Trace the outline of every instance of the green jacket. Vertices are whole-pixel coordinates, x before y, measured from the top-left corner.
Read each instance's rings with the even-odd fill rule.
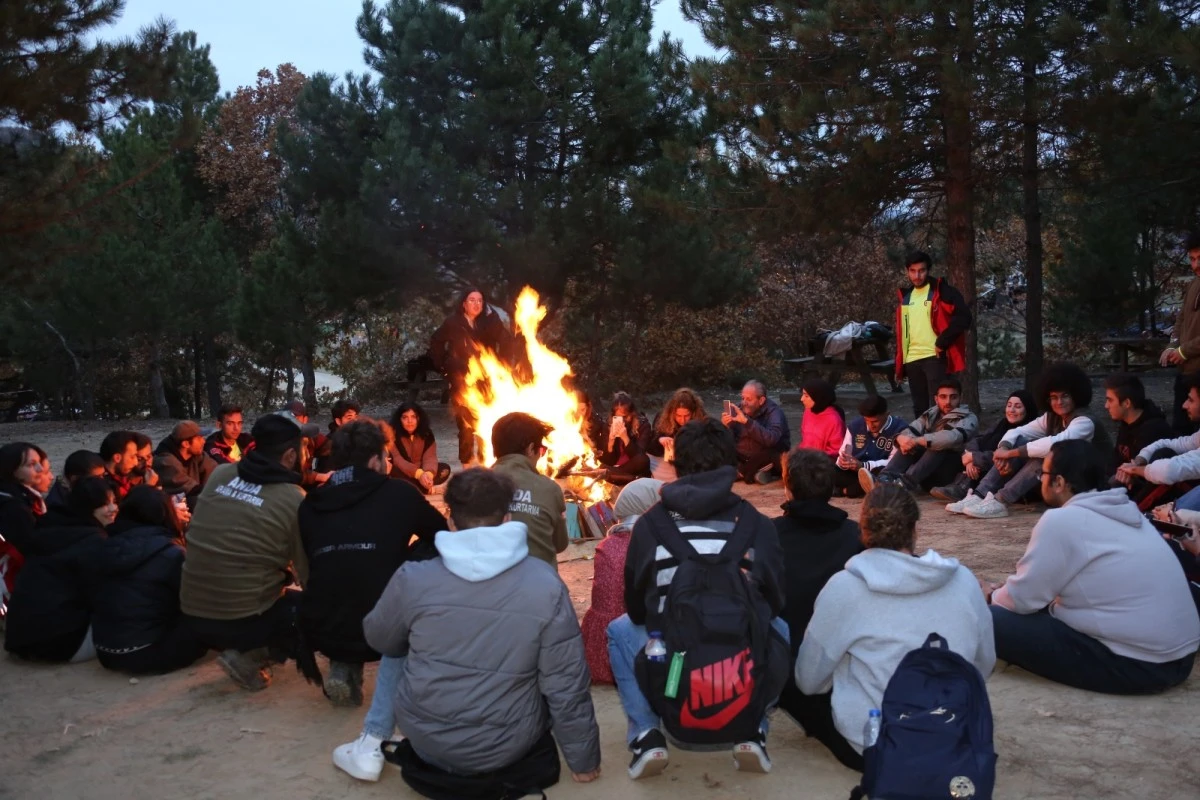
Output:
[[[308,564],[299,533],[298,509],[305,494],[298,484],[301,477],[276,464],[265,464],[266,459],[247,456],[243,461],[218,466],[200,494],[187,536],[187,554],[182,571],[180,602],[182,613],[206,619],[230,620],[259,615],[272,607],[292,580],[290,567],[301,584],[307,582]]]
[[[566,523],[566,507],[562,490],[554,480],[537,472],[524,454],[510,454],[499,459],[493,467],[494,471],[510,478],[517,487],[509,509],[512,519],[526,524],[528,531],[528,544],[529,554],[544,561],[557,568],[556,554],[565,551],[569,541]]]

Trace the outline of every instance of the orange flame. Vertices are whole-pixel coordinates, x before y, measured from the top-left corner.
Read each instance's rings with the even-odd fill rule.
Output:
[[[525,287],[518,298],[513,319],[516,334],[523,339],[531,370],[532,380],[526,381],[514,373],[490,350],[484,349],[470,359],[461,402],[472,410],[477,419],[476,431],[483,443],[481,460],[488,465],[494,462],[490,439],[492,428],[497,420],[509,413],[520,411],[536,417],[554,428],[545,440],[548,450],[537,466],[541,472],[551,475],[573,458],[579,458],[579,468],[596,466],[591,445],[584,432],[586,425],[577,394],[563,385],[563,380],[573,374],[568,361],[544,345],[537,339],[538,329],[547,312],[539,303],[539,296],[531,287]]]

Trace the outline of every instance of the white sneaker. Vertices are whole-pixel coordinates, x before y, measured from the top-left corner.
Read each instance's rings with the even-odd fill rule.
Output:
[[[341,745],[333,751],[333,764],[353,777],[365,781],[379,781],[385,761],[381,748],[382,739],[364,733],[353,742]]]
[[[994,497],[993,493],[989,492],[983,500],[966,508],[962,513],[971,518],[983,519],[1004,518],[1010,516],[1007,506]]]
[[[950,503],[945,506],[946,511],[953,514],[964,514],[968,508],[983,502],[984,498],[976,495],[973,490],[968,490],[967,495],[960,501]]]

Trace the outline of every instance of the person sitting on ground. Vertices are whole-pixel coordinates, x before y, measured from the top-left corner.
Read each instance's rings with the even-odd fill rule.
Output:
[[[170,434],[161,441],[156,449],[153,465],[158,474],[160,488],[169,495],[183,494],[189,508],[194,509],[196,500],[217,464],[205,451],[205,443],[199,424],[188,420],[177,423]]]
[[[1008,430],[993,453],[993,465],[981,481],[972,496],[977,499],[973,502],[964,501],[958,512],[972,518],[986,519],[1008,517],[1008,507],[1020,501],[1037,489],[1042,469],[1041,461],[1056,442],[1071,440],[1091,441],[1096,431],[1095,423],[1085,412],[1092,396],[1091,382],[1084,371],[1074,364],[1060,363],[1049,366],[1043,374],[1038,393],[1040,405],[1046,412],[1030,423]]]
[[[131,487],[145,484],[157,488],[160,482],[160,478],[153,468],[153,442],[149,436],[141,432],[131,431],[137,446],[137,463],[129,475]]]
[[[932,631],[943,636],[951,649],[973,664],[986,679],[996,663],[991,617],[972,572],[952,558],[943,557],[930,548],[917,557],[916,527],[921,512],[912,494],[896,483],[875,486],[862,502],[860,521],[864,551],[845,562],[845,569],[834,575],[820,592],[797,656],[794,676],[800,692],[792,708],[785,708],[810,736],[819,740],[847,768],[862,771],[863,729],[870,710],[880,708],[887,683],[905,654],[922,646]]]
[[[956,377],[942,378],[935,387],[935,405],[896,435],[892,456],[879,476],[879,482],[898,482],[913,493],[950,482],[958,472],[966,442],[974,436],[978,427],[977,416],[965,405],[960,405],[961,385]],[[858,475],[863,492],[869,492],[875,484],[876,477],[868,468],[860,468]]]
[[[97,587],[93,568],[106,536],[105,530],[116,519],[117,509],[113,491],[104,479],[88,477],[80,480],[72,492],[68,512],[48,511],[40,519],[36,530],[21,550],[26,561],[19,574],[9,603],[4,648],[14,655],[27,659],[52,662],[82,662],[95,657],[91,625],[93,604]]]
[[[315,451],[326,442],[319,425],[310,421],[307,407],[303,402],[294,400],[289,402],[276,413],[294,421],[302,429],[300,470],[302,474],[302,486],[306,491],[322,484],[328,479],[329,472],[318,472],[314,469]]]
[[[87,477],[103,477],[106,473],[104,461],[98,453],[86,450],[78,450],[71,453],[65,461],[61,478],[55,482],[45,498],[47,507],[52,508],[64,509],[68,507],[69,493],[80,478]]]
[[[600,745],[580,631],[567,587],[547,564],[529,556],[525,524],[510,520],[507,510],[516,489],[511,479],[497,472],[473,467],[451,478],[445,493],[449,529],[436,533],[437,558],[404,564],[389,581],[380,600],[362,622],[368,644],[383,655],[376,681],[376,697],[391,701],[393,715],[379,724],[370,717],[359,740],[334,750],[334,763],[358,779],[377,781],[384,765],[379,743],[392,737],[394,721],[406,736],[398,751],[404,770],[419,766],[424,773],[474,778],[480,789],[501,797],[500,786],[517,771],[525,777],[522,788],[544,788],[557,781],[559,766],[556,742],[577,782],[592,781],[600,775]]]
[[[829,579],[842,570],[847,561],[864,550],[859,525],[848,518],[847,512],[831,505],[836,468],[821,451],[798,448],[789,453],[784,481],[786,502],[782,506],[784,515],[775,519],[774,523],[783,549],[786,603],[781,614],[791,632],[791,654],[793,662],[811,618],[816,599]],[[780,707],[794,717],[803,713],[792,709],[805,703],[790,674],[779,701]]]
[[[106,477],[118,501],[124,498],[132,487],[132,473],[138,467],[137,441],[132,431],[114,431],[105,436],[101,443],[99,453],[105,463]]]
[[[1154,401],[1147,398],[1142,381],[1135,375],[1118,373],[1105,379],[1105,409],[1113,421],[1117,423],[1117,436],[1114,450],[1115,464],[1120,465],[1130,462],[1145,448],[1157,441],[1173,437],[1174,429]],[[1142,480],[1130,480],[1129,495],[1139,503],[1153,491],[1153,487]],[[1109,484],[1114,487],[1124,483],[1114,476]]]
[[[675,462],[679,480],[661,487],[661,506],[687,543],[699,554],[716,555],[748,526],[753,528],[737,574],[747,577],[747,593],[770,619],[771,631],[767,662],[759,683],[745,686],[745,692],[766,692],[764,707],[773,706],[786,679],[787,655],[787,625],[778,617],[784,606],[784,567],[779,538],[771,521],[733,491],[739,455],[730,430],[711,420],[689,422],[676,435]],[[627,743],[633,755],[627,774],[633,779],[657,775],[666,768],[669,756],[661,720],[635,670],[637,655],[648,645],[649,631],[662,632],[669,642],[672,635],[669,609],[665,607],[679,563],[663,543],[663,533],[652,511],[637,520],[629,543],[624,572],[624,598],[627,612],[611,622],[607,629],[610,664],[628,722]],[[744,771],[769,772],[772,766],[766,749],[767,720],[764,715],[754,739],[732,742],[735,765]],[[719,717],[705,717],[702,721],[717,726]],[[727,726],[721,725],[704,733],[715,735]],[[735,716],[738,698],[723,697],[734,702]]]
[[[870,395],[860,402],[858,408],[859,416],[848,423],[846,433],[837,457],[834,477],[835,495],[851,498],[861,497],[865,494],[858,479],[858,470],[865,468],[875,476],[884,469],[894,450],[895,437],[908,425],[904,419],[888,414],[888,400],[881,395]]]
[[[598,543],[595,550],[591,602],[581,625],[587,660],[593,683],[615,684],[609,660],[606,629],[612,621],[626,612],[624,601],[624,568],[631,533],[636,520],[660,500],[659,493],[664,482],[649,478],[639,478],[623,487],[614,505],[614,513],[619,521],[609,529],[605,538]]]
[[[614,395],[611,405],[611,415],[604,435],[601,439],[605,446],[599,457],[600,463],[607,467],[605,479],[617,485],[624,485],[637,478],[650,476],[650,463],[648,449],[654,437],[654,432],[646,416],[637,410],[632,398],[628,393],[621,391]]]
[[[208,647],[222,651],[217,662],[235,683],[249,690],[262,690],[270,684],[269,661],[283,662],[298,652],[295,618],[300,599],[299,592],[287,590],[294,581],[304,585],[308,575],[307,559],[300,538],[297,513],[304,496],[298,471],[301,431],[294,421],[273,413],[259,418],[251,431],[255,446],[238,463],[219,464],[202,491],[188,532],[188,555],[183,567],[180,594],[181,607],[199,640]]]
[[[376,421],[361,417],[340,427],[333,433],[330,463],[335,468],[327,482],[308,493],[299,508],[299,529],[309,567],[308,581],[301,597],[299,618],[306,645],[330,658],[329,672],[324,681],[324,692],[334,705],[358,706],[362,704],[363,663],[378,661],[379,655],[367,645],[362,632],[362,618],[373,608],[394,572],[410,558],[432,557],[434,535],[444,527],[444,519],[409,482],[389,480],[385,435]]]
[[[799,447],[822,451],[832,458],[838,455],[845,438],[846,426],[844,416],[838,406],[835,387],[827,381],[816,378],[805,382],[802,388],[801,401],[805,410],[801,419]]]
[[[979,433],[967,442],[961,458],[963,470],[952,483],[930,489],[930,495],[934,498],[948,503],[946,510],[952,513],[961,513],[961,509],[974,502],[974,488],[993,466],[993,454],[1004,435],[1014,428],[1027,424],[1035,418],[1036,408],[1033,395],[1022,388],[1011,393],[1006,401],[1003,416],[989,431]]]
[[[227,404],[220,407],[217,417],[218,429],[209,436],[205,443],[205,452],[217,465],[238,462],[245,456],[253,443],[253,436],[243,432],[244,417],[241,407],[233,404]]]
[[[420,405],[414,402],[406,402],[397,408],[391,418],[391,426],[395,434],[395,442],[389,450],[392,462],[391,477],[405,480],[426,494],[430,494],[435,485],[440,485],[448,479],[452,471],[449,465],[438,461],[437,446],[428,415]]]
[[[721,417],[721,421],[733,434],[737,448],[739,477],[746,483],[768,484],[780,478],[782,457],[791,449],[791,440],[786,417],[781,407],[767,397],[764,384],[755,380],[747,383],[742,390],[740,406],[729,403]]]
[[[1159,439],[1142,448],[1131,462],[1123,463],[1117,470],[1117,479],[1132,489],[1137,490],[1139,479],[1151,484],[1173,487],[1162,498],[1166,499],[1172,494],[1179,498],[1175,505],[1177,509],[1200,510],[1200,493],[1191,494],[1194,481],[1200,480],[1200,431],[1185,436]],[[1183,407],[1183,412],[1192,423],[1200,422],[1200,373],[1186,379],[1187,392]]]
[[[24,562],[23,550],[29,547],[38,519],[47,512],[47,502],[34,487],[40,484],[40,474],[44,469],[40,448],[28,442],[13,442],[0,447],[0,618],[6,614],[6,607]]]
[[[178,518],[171,496],[152,486],[136,486],[121,503],[117,521],[110,528],[93,566],[97,587],[92,616],[93,638],[98,660],[107,669],[134,674],[161,674],[181,669],[199,660],[208,650],[196,638],[180,612],[179,592],[185,553],[182,522]]]
[[[509,509],[513,519],[527,525],[529,554],[557,568],[556,554],[566,550],[569,542],[566,520],[566,503],[561,487],[554,480],[537,472],[537,463],[546,450],[543,440],[554,428],[527,414],[515,411],[502,417],[492,426],[491,439],[493,453],[497,460],[493,467],[495,471],[508,477],[516,486]]]
[[[1200,641],[1200,620],[1181,566],[1148,519],[1140,513],[1123,488],[1109,489],[1101,460],[1088,443],[1078,440],[1055,442],[1042,464],[1041,491],[1049,510],[1038,521],[1014,575],[998,586],[980,583],[992,605],[997,657],[1047,679],[1085,690],[1116,694],[1141,694],[1159,692],[1183,682],[1190,674]]]
[[[651,476],[665,482],[673,481],[677,476],[673,466],[674,450],[674,439],[680,429],[692,420],[702,420],[708,418],[702,399],[697,393],[689,388],[684,387],[675,391],[662,410],[656,417],[653,424],[653,435],[647,449],[651,462]]]
[[[320,436],[314,444],[313,457],[313,468],[323,473],[332,470],[329,462],[332,450],[332,436],[341,425],[347,424],[355,420],[361,412],[361,407],[356,401],[349,399],[340,399],[331,406],[331,421],[328,427],[328,434]]]

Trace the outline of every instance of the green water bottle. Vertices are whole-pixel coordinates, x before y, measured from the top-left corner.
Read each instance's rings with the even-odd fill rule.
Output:
[[[664,693],[667,698],[674,699],[677,697],[682,674],[685,652],[675,652],[671,658],[667,681]]]

